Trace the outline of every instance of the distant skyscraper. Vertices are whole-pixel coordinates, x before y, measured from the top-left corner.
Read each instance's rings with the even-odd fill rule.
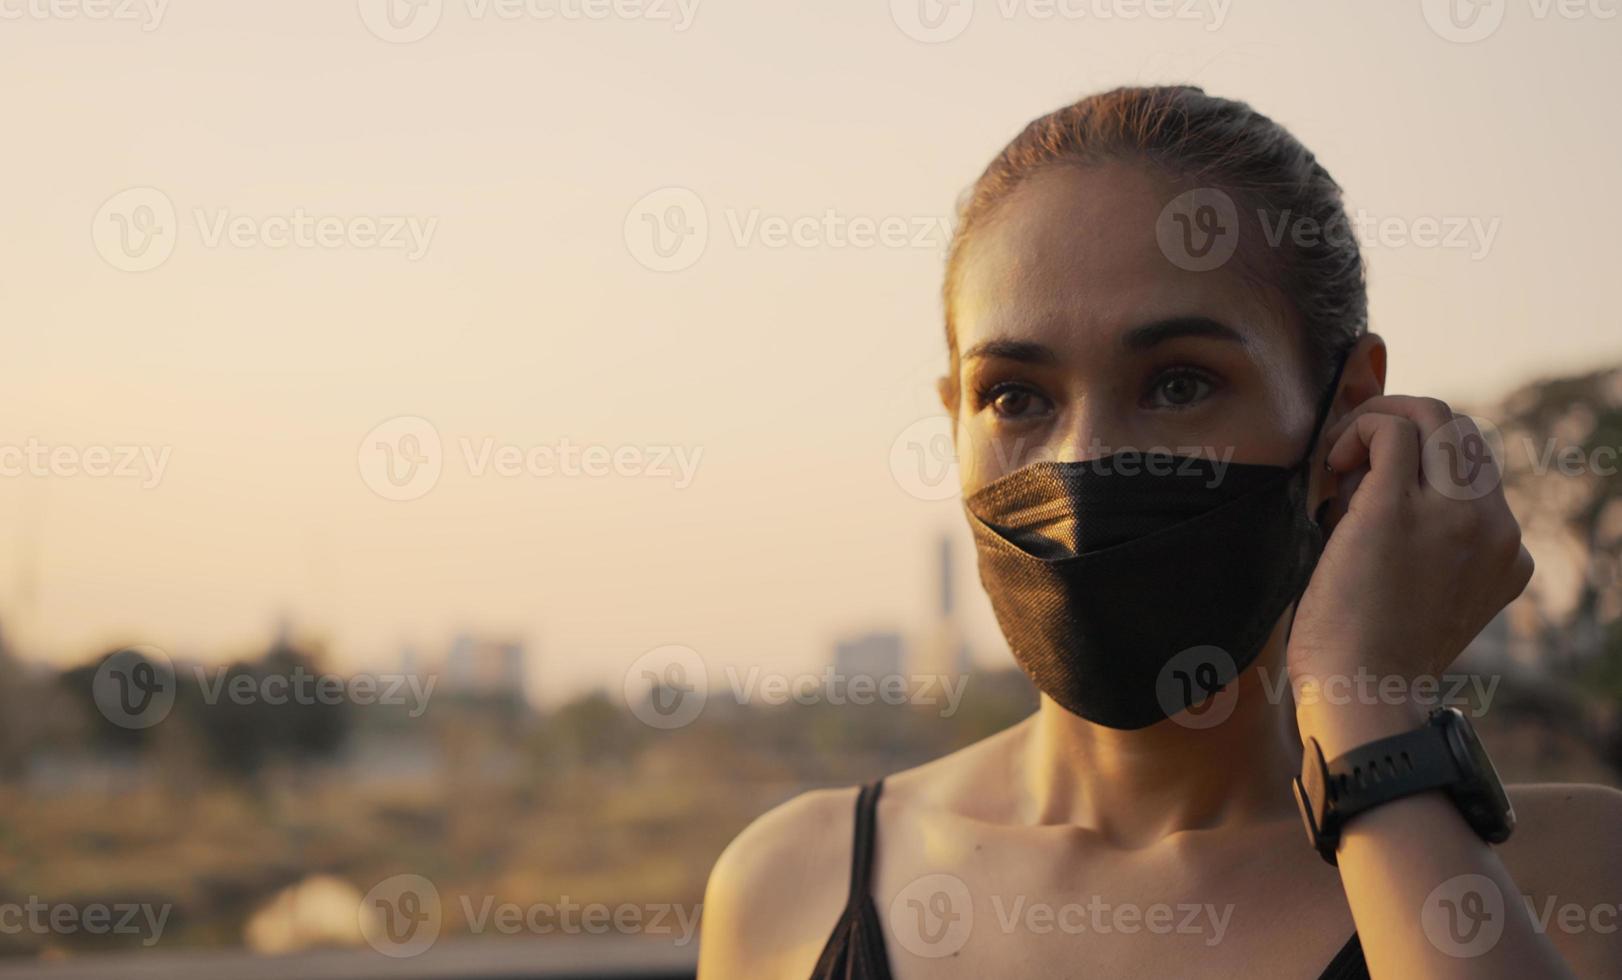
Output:
[[[527,655],[523,642],[511,639],[496,639],[463,632],[455,637],[445,657],[441,680],[442,688],[446,693],[510,699],[519,703],[527,700]]]
[[[955,575],[954,549],[951,537],[943,533],[938,542],[936,573],[938,603],[933,621],[924,628],[909,669],[917,675],[954,677],[968,672],[970,661],[969,652],[956,616],[954,583]]]
[[[834,665],[837,673],[844,676],[883,677],[896,675],[901,672],[903,657],[903,639],[900,634],[891,632],[871,632],[861,636],[838,642],[836,646]]]

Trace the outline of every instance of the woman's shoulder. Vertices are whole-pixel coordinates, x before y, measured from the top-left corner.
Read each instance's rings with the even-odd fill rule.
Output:
[[[1516,827],[1508,841],[1495,848],[1521,895],[1502,897],[1506,903],[1519,901],[1532,918],[1535,928],[1546,935],[1581,975],[1611,975],[1617,962],[1616,933],[1617,888],[1622,879],[1622,792],[1612,788],[1585,784],[1531,784],[1506,787],[1516,815]]]
[[[808,975],[846,905],[850,888],[858,786],[815,790],[793,797],[750,823],[724,850],[711,872],[705,896],[700,977]],[[1019,725],[944,756],[886,777],[878,806],[878,839],[884,840],[885,815],[918,808],[956,810],[974,798],[976,781],[987,772],[1006,771],[1007,748]]]
[[[857,787],[815,790],[796,796],[754,820],[726,847],[711,871],[704,900],[700,977],[808,975],[839,917],[847,898]]]
[[[1622,877],[1622,791],[1597,784],[1514,784],[1505,788],[1516,815],[1516,827],[1509,840],[1497,848],[1524,892],[1578,885],[1585,881],[1611,886]]]

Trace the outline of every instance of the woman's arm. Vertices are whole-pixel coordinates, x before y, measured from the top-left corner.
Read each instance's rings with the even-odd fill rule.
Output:
[[[1360,405],[1326,433],[1327,464],[1346,504],[1300,606],[1290,642],[1289,661],[1301,736],[1317,738],[1327,759],[1375,740],[1420,727],[1426,711],[1412,696],[1417,679],[1435,679],[1504,605],[1522,593],[1533,568],[1512,515],[1473,424],[1434,399],[1379,396]],[[1444,793],[1432,791],[1385,804],[1350,820],[1336,856],[1371,973],[1375,978],[1616,976],[1621,962],[1612,937],[1558,944],[1537,924],[1499,855],[1478,837]],[[1622,797],[1600,791],[1563,818],[1585,811],[1604,822],[1560,827],[1555,835],[1562,845],[1591,855],[1587,872],[1559,883],[1563,900],[1591,906],[1616,902],[1622,867],[1616,842]],[[1469,457],[1474,466],[1460,470],[1456,461]]]
[[[1353,819],[1345,828],[1337,854],[1338,865],[1372,977],[1622,977],[1622,922],[1617,919],[1622,887],[1622,792],[1595,786],[1519,787],[1511,793],[1520,823],[1510,843],[1496,848],[1484,844],[1441,791],[1418,794],[1375,808]],[[1373,722],[1374,711],[1355,717],[1349,712],[1341,719],[1319,717],[1315,733],[1328,756],[1416,726],[1400,716],[1384,727]]]

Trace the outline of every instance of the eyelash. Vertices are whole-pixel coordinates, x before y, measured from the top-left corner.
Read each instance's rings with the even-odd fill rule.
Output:
[[[1189,378],[1203,383],[1212,390],[1191,404],[1179,406],[1175,405],[1157,406],[1164,411],[1184,411],[1192,409],[1203,403],[1219,385],[1218,379],[1208,371],[1189,365],[1177,365],[1158,372],[1152,378],[1145,392],[1146,399],[1153,396],[1168,381],[1183,378]]]
[[[1166,382],[1182,378],[1189,378],[1203,383],[1213,390],[1219,387],[1219,379],[1206,370],[1189,365],[1177,365],[1156,372],[1151,378],[1144,392],[1143,402],[1148,402]],[[1050,401],[1039,389],[1029,384],[1004,380],[988,382],[976,386],[973,391],[976,409],[981,410],[992,406],[998,397],[1005,393],[1017,391]],[[1196,408],[1212,395],[1208,391],[1204,396],[1190,404],[1181,406],[1171,405],[1153,406],[1160,410],[1178,412]]]
[[[1050,401],[1040,390],[1030,384],[1008,381],[997,381],[977,385],[974,390],[976,410],[983,410],[991,406],[1003,394],[1013,392],[1021,392]]]

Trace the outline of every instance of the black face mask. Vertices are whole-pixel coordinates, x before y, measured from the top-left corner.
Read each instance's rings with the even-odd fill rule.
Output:
[[[1034,463],[987,485],[964,500],[977,547],[980,576],[1015,659],[1041,690],[1067,710],[1094,723],[1117,729],[1141,729],[1204,701],[1255,661],[1283,612],[1304,590],[1323,548],[1324,532],[1307,514],[1308,465],[1339,384],[1343,359],[1318,409],[1308,450],[1293,467],[1218,462],[1194,457],[1123,452],[1087,461]]]

